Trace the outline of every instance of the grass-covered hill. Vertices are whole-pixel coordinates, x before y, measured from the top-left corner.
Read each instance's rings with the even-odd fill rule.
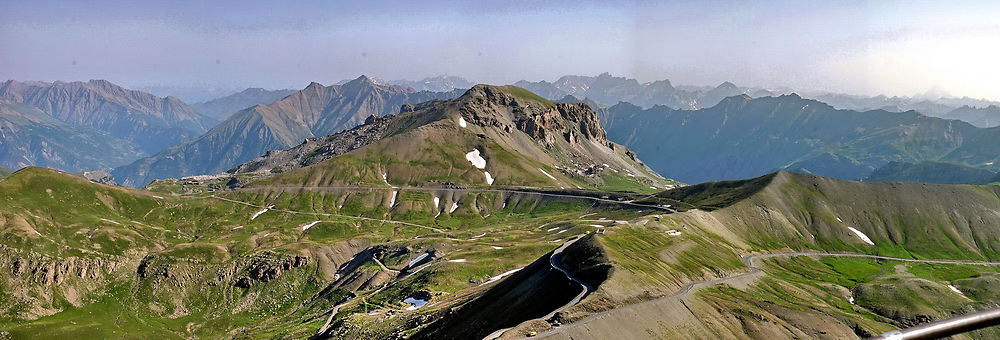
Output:
[[[830,105],[792,95],[751,99],[747,96],[729,97],[713,107],[699,110],[675,110],[662,106],[646,109],[622,102],[602,112],[602,120],[611,140],[629,147],[654,170],[688,183],[749,178],[780,170],[797,171],[838,178],[857,180],[868,176],[872,171],[893,161],[914,163],[926,160],[954,162],[996,171],[1000,152],[1000,128],[978,128],[965,122],[928,117],[912,111],[898,113],[879,110],[862,112],[836,109]]]
[[[1000,260],[1000,227],[1000,216],[994,213],[1000,206],[1000,186],[947,185],[920,183],[881,183],[848,181],[788,172],[779,172],[748,180],[706,183],[664,192],[650,199],[685,209],[709,210],[719,222],[736,221],[727,227],[757,248],[787,247],[798,250],[816,249],[865,252],[879,255],[922,258],[961,258],[983,260]],[[874,244],[870,244],[850,228],[859,231]]]
[[[854,182],[779,171],[756,179],[699,184],[671,190],[650,198],[650,203],[671,204],[686,211],[631,220],[627,227],[610,230],[598,237],[614,267],[609,278],[583,302],[561,313],[559,328],[541,320],[523,323],[509,332],[510,336],[534,334],[547,339],[586,338],[590,337],[728,339],[759,338],[865,338],[891,330],[998,305],[997,287],[985,288],[999,278],[1000,266],[929,263],[842,256],[836,254],[873,254],[912,259],[937,259],[998,261],[1000,190],[995,186],[984,186]],[[1000,335],[994,328],[958,336],[964,339],[989,339]],[[753,258],[757,254],[794,252],[831,254],[826,256],[781,256]],[[746,263],[752,263],[760,272],[746,270]]]
[[[968,166],[960,163],[928,161],[915,163],[891,162],[875,170],[866,180],[884,182],[920,182],[946,184],[987,184],[1000,181],[1000,175],[990,170]]]
[[[378,124],[377,128],[368,129],[364,126],[342,133],[353,136],[363,133],[373,135],[349,150],[330,151],[337,141],[308,141],[301,147],[286,152],[270,153],[250,164],[271,164],[270,158],[281,160],[282,169],[309,164],[313,165],[291,170],[250,186],[310,186],[365,185],[439,186],[456,185],[482,187],[498,186],[509,187],[516,186],[570,189],[603,189],[653,192],[677,184],[652,172],[626,148],[608,141],[595,112],[584,104],[551,102],[519,87],[477,85],[459,98],[404,107],[404,112],[387,119],[370,119],[369,124]],[[274,172],[269,165],[241,167],[256,171]],[[322,154],[324,161],[310,159]]]
[[[1000,200],[996,186],[856,182],[784,172],[753,179],[682,187],[626,204],[530,191],[501,191],[485,187],[346,187],[258,186],[198,195],[169,195],[96,184],[66,173],[31,166],[0,180],[0,329],[9,337],[156,337],[304,338],[312,336],[341,339],[458,336],[472,334],[455,325],[478,324],[475,336],[507,328],[503,338],[517,338],[536,332],[542,337],[644,337],[742,339],[747,337],[794,338],[859,338],[1000,303],[997,266],[911,262],[835,256],[783,256],[751,258],[760,254],[798,252],[873,254],[912,259],[997,260]],[[578,281],[591,287],[578,303],[562,307],[584,289]],[[672,214],[645,204],[669,205],[683,211]],[[995,338],[998,334],[987,331],[970,335],[975,339]],[[420,308],[403,301],[428,301]]]

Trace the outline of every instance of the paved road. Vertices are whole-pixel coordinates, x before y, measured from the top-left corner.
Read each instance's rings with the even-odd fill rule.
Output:
[[[489,189],[467,188],[468,189],[452,188],[416,187],[406,186],[400,187],[392,186],[388,187],[382,186],[307,186],[303,187],[297,186],[262,186],[258,187],[237,188],[232,191],[249,191],[273,189],[296,189],[319,190],[400,190],[437,192],[442,191],[484,192],[528,194],[541,196],[567,198],[583,199],[598,202],[617,204],[659,210],[669,212],[676,212],[675,210],[660,206],[639,204],[632,201],[621,201],[588,196],[567,194],[559,194],[527,190],[507,189]]]
[[[550,258],[550,265],[555,269],[563,273],[569,279],[581,285],[582,290],[579,294],[566,304],[552,311],[541,319],[546,320],[551,318],[557,313],[579,303],[583,298],[594,290],[593,287],[579,279],[564,267],[562,265],[559,260],[564,250],[569,246],[583,237],[583,234],[566,242],[554,251]],[[493,340],[503,335],[503,333],[512,328],[511,327],[498,330],[484,337],[484,340]]]
[[[758,254],[744,257],[742,261],[751,271],[728,277],[689,283],[673,294],[650,300],[597,313],[573,323],[569,324],[538,334],[536,338],[557,334],[567,329],[579,326],[612,313],[632,309],[643,305],[660,302],[664,300],[677,298],[689,293],[694,289],[734,280],[745,277],[762,273],[761,269],[754,264],[755,260],[761,260],[779,257],[809,256],[830,257],[856,257],[920,263],[945,264],[982,265],[1000,266],[1000,262],[931,259],[925,260],[852,253],[795,252],[781,253]]]
[[[438,228],[418,224],[414,223],[394,220],[390,220],[357,216],[328,213],[308,212],[302,212],[290,210],[286,210],[273,208],[269,208],[269,210],[293,214],[324,216],[349,218],[368,221],[374,221],[386,223],[392,223],[399,224],[427,229],[435,231],[435,232],[444,234],[446,232]],[[220,197],[211,194],[210,198],[221,200],[238,204],[261,208],[268,208],[268,207],[231,199]]]

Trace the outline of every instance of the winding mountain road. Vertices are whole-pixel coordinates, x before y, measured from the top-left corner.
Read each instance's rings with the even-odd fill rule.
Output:
[[[390,220],[374,218],[329,213],[309,212],[304,212],[280,209],[250,203],[221,197],[214,195],[208,196],[208,197],[228,202],[260,208],[267,208],[271,211],[275,211],[292,214],[308,215],[321,216],[338,217],[386,223],[392,223],[428,229],[440,233],[445,234],[445,231],[438,228],[413,223],[395,220]]]
[[[761,260],[780,257],[810,256],[825,257],[849,257],[866,258],[918,263],[943,264],[976,265],[1000,266],[1000,262],[931,259],[923,260],[864,254],[850,253],[806,252],[790,252],[786,253],[777,253],[759,254],[743,257],[742,261],[751,271],[732,276],[716,279],[692,282],[687,284],[673,294],[650,300],[597,313],[575,322],[538,334],[532,338],[540,338],[557,334],[565,330],[583,325],[610,314],[636,308],[644,305],[661,302],[671,299],[676,299],[703,287],[740,279],[746,277],[763,273],[762,269],[754,265],[755,260]]]
[[[392,186],[387,187],[379,186],[307,186],[303,187],[297,186],[260,186],[258,187],[249,187],[232,189],[235,191],[249,191],[275,189],[296,189],[319,190],[400,190],[432,192],[447,191],[480,192],[512,193],[564,198],[571,198],[589,200],[597,202],[617,204],[643,208],[654,209],[669,212],[677,212],[673,209],[660,206],[640,204],[629,201],[622,201],[581,195],[565,194],[560,194],[527,190],[507,189],[488,189],[466,188],[442,188],[402,186],[404,187]]]
[[[549,264],[555,269],[563,273],[570,280],[575,282],[583,288],[581,292],[570,301],[564,305],[554,310],[540,319],[547,320],[551,318],[557,313],[575,305],[594,290],[592,286],[583,281],[578,278],[568,270],[559,262],[563,251],[568,247],[583,237],[583,234],[564,243],[551,254]],[[497,330],[483,338],[485,340],[491,340],[499,338],[505,332],[517,326]]]

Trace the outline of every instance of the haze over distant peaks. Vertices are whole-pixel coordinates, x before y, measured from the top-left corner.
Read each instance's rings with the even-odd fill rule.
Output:
[[[438,75],[440,76],[429,77],[416,81],[411,81],[403,79],[392,81],[390,83],[401,86],[411,87],[418,91],[425,91],[442,92],[451,91],[457,89],[465,90],[470,88],[476,84],[461,77],[445,75]]]
[[[698,110],[676,110],[661,106],[648,109],[625,103],[607,108],[602,119],[608,131],[609,138],[631,148],[655,170],[689,183],[726,179],[748,178],[780,169],[785,169],[847,179],[865,178],[874,170],[892,161],[915,162],[926,160],[951,161],[995,170],[1000,150],[1000,131],[977,128],[965,122],[928,117],[913,111],[899,113],[880,110],[862,112],[836,109],[828,104],[791,94],[777,97],[751,98],[745,95],[726,98],[714,107]]]
[[[623,101],[645,107],[663,105],[673,108],[693,109],[713,106],[721,99],[730,96],[750,92],[751,89],[738,87],[731,83],[727,82],[709,90],[699,89],[693,89],[687,90],[674,87],[669,80],[663,80],[647,83],[640,83],[634,79],[622,77],[615,77],[608,73],[603,73],[595,77],[583,76],[564,76],[552,83],[544,81],[532,82],[522,80],[514,84],[553,100],[561,98],[567,95],[593,100],[604,105],[613,105]]]
[[[341,85],[327,86],[314,82],[303,89],[267,105],[259,104],[236,113],[197,139],[167,149],[153,156],[113,170],[115,178],[125,185],[140,186],[159,178],[173,178],[189,175],[218,173],[263,154],[267,151],[285,149],[298,144],[307,137],[323,136],[361,124],[368,116],[396,113],[401,105],[457,96],[457,92],[437,92],[417,91],[404,87],[377,83],[369,77],[362,76]]]
[[[33,106],[59,120],[74,125],[92,128],[136,144],[143,152],[154,153],[167,147],[192,138],[206,131],[211,127],[211,123],[179,99],[172,97],[161,98],[147,93],[125,89],[105,80],[93,80],[86,82],[21,82],[9,80],[0,84],[0,98],[15,102]]]
[[[240,92],[220,98],[216,98],[203,103],[192,104],[192,107],[199,113],[203,115],[219,121],[223,121],[237,111],[259,104],[269,104],[277,100],[296,92],[296,90],[289,89],[279,90],[269,90],[261,88],[249,88]]]

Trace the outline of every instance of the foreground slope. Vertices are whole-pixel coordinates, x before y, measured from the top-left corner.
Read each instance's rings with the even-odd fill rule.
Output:
[[[414,295],[448,307],[488,289],[508,274],[558,247],[566,235],[578,235],[596,228],[579,222],[558,222],[559,230],[537,231],[540,225],[563,220],[587,209],[619,214],[588,199],[513,192],[443,190],[267,190],[220,193],[215,196],[163,197],[143,191],[95,184],[72,175],[48,169],[28,167],[0,181],[0,248],[0,328],[7,337],[116,337],[122,334],[171,338],[206,337],[284,337],[303,338],[318,332],[332,312],[337,326],[371,310],[401,312],[386,330],[335,326],[336,332],[368,331],[380,337],[407,331],[418,319],[429,320],[427,310],[406,309],[404,299]]]
[[[607,140],[595,112],[584,104],[551,102],[518,87],[477,85],[455,100],[429,102],[405,107],[399,115],[383,118],[371,117],[364,126],[320,140],[311,140],[291,150],[271,153],[233,170],[237,172],[285,172],[250,186],[284,185],[289,186],[376,185],[435,186],[448,185],[557,187],[563,189],[597,188],[648,191],[676,184],[657,175],[642,164],[630,150]]]
[[[629,221],[628,225],[611,228],[598,238],[606,249],[613,268],[610,277],[583,301],[548,320],[527,321],[507,331],[501,338],[518,338],[535,332],[542,338],[567,339],[591,338],[788,339],[803,338],[836,339],[864,338],[898,328],[1000,305],[997,287],[984,288],[1000,276],[1000,227],[1000,187],[987,187],[901,183],[862,183],[784,172],[780,172],[750,180],[708,183],[674,189],[650,199],[653,203],[678,205],[684,212],[667,215],[654,215]],[[994,328],[955,337],[987,340],[1000,335]]]
[[[358,125],[368,116],[395,113],[401,105],[452,96],[448,93],[417,92],[412,89],[389,85],[377,84],[364,75],[343,85],[324,86],[314,82],[304,89],[268,105],[258,105],[239,111],[200,137],[192,141],[170,147],[155,155],[116,169],[112,174],[125,186],[142,186],[155,179],[218,173],[259,156],[269,150],[278,150],[292,147],[308,137],[328,135],[338,131]]]
[[[656,171],[669,174],[684,182],[747,178],[782,169],[847,179],[860,179],[866,177],[875,169],[891,161],[916,162],[926,160],[949,161],[996,170],[999,151],[1000,130],[977,128],[965,122],[927,117],[912,111],[899,113],[878,110],[865,112],[833,109],[830,105],[792,95],[752,99],[747,96],[730,97],[711,108],[700,110],[674,110],[664,107],[655,107],[647,110],[625,103],[609,108],[604,122],[610,139],[631,148]]]
[[[390,339],[397,338],[469,338],[491,334],[514,339],[536,332],[543,338],[675,338],[728,339],[859,338],[951,315],[998,305],[1000,269],[968,261],[999,261],[1000,188],[984,186],[854,182],[783,172],[749,180],[709,183],[673,189],[643,200],[624,203],[553,192],[498,190],[485,186],[368,186],[361,188],[257,185],[208,195],[167,196],[91,183],[72,175],[41,168],[25,168],[0,182],[0,309],[0,328],[12,337],[116,337],[122,334],[176,338],[202,337]],[[463,98],[483,104],[488,97],[507,98],[503,88],[481,87],[483,97]],[[335,158],[273,177],[279,183],[286,174],[307,173],[339,160]],[[988,330],[963,338],[988,339],[1000,335]],[[857,257],[889,255],[898,259]],[[389,175],[389,182],[406,183]],[[508,112],[494,103],[495,112]]]

